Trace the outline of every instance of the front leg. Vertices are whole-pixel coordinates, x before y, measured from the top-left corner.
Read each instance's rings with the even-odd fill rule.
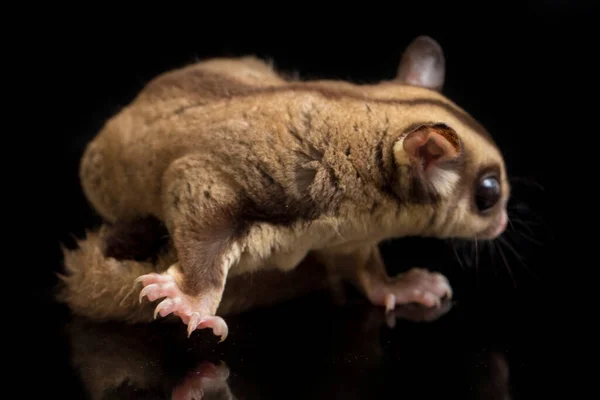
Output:
[[[135,282],[142,282],[144,287],[140,294],[140,301],[146,295],[150,301],[165,298],[155,308],[155,317],[159,314],[164,317],[172,313],[180,318],[187,326],[188,336],[196,329],[212,328],[214,334],[220,336],[222,342],[227,337],[228,327],[224,320],[216,314],[224,291],[229,268],[238,260],[239,252],[237,246],[240,232],[239,217],[239,198],[240,192],[228,178],[214,167],[210,167],[198,157],[189,156],[176,161],[165,173],[163,181],[163,204],[166,222],[176,250],[178,262],[161,274],[154,273],[141,276]]]
[[[338,274],[344,279],[351,282],[367,297],[372,304],[385,307],[387,312],[393,310],[396,305],[415,303],[428,307],[439,306],[445,297],[452,298],[452,290],[447,279],[439,273],[433,273],[421,268],[414,268],[395,277],[388,277],[378,244],[369,244],[349,249],[329,251],[319,255],[329,270]]]

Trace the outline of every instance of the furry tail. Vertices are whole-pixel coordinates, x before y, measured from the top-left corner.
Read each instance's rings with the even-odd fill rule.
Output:
[[[175,250],[171,244],[166,245],[152,261],[122,260],[107,255],[106,249],[111,237],[108,227],[104,226],[97,231],[87,232],[86,237],[77,241],[78,247],[73,250],[63,248],[65,273],[59,275],[61,282],[57,295],[57,300],[64,303],[76,314],[93,320],[104,321],[112,320],[133,323],[144,323],[153,321],[153,313],[157,303],[145,299],[140,304],[139,299],[141,284],[133,284],[138,276],[153,272],[163,272],[176,261]],[[218,312],[222,316],[240,313],[251,308],[270,305],[314,291],[326,288],[327,277],[324,268],[309,257],[293,272],[263,271],[244,275],[228,280]]]
[[[140,304],[138,298],[141,288],[134,284],[135,279],[140,275],[158,271],[168,268],[169,262],[168,257],[160,257],[154,263],[131,260],[120,260],[104,255],[105,230],[104,226],[99,231],[87,232],[86,237],[77,242],[78,248],[71,250],[63,248],[65,274],[59,274],[61,283],[57,297],[59,301],[67,304],[74,313],[86,317],[96,320],[120,320],[134,323],[141,322],[148,322],[153,320],[153,306],[146,301]]]

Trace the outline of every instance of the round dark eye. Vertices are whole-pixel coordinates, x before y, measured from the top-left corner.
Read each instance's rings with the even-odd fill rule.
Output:
[[[488,176],[479,181],[476,188],[475,193],[475,203],[479,211],[485,211],[489,209],[495,205],[499,200],[501,196],[500,184],[496,178],[492,176]]]

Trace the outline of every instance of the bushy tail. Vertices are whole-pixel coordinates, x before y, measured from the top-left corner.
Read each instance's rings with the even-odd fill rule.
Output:
[[[65,273],[58,276],[62,279],[58,294],[58,300],[67,304],[74,313],[86,317],[97,320],[118,320],[132,322],[147,322],[153,320],[153,306],[146,301],[140,304],[138,299],[141,284],[134,284],[136,278],[141,275],[166,269],[170,264],[168,254],[158,258],[155,263],[130,260],[118,260],[104,255],[104,237],[105,229],[101,227],[100,231],[88,232],[84,239],[77,241],[77,249],[63,249]]]

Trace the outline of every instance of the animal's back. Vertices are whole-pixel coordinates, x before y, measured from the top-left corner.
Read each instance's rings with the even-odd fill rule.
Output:
[[[292,82],[282,77],[267,64],[253,57],[211,59],[160,75],[148,84],[131,104],[107,122],[100,134],[89,144],[83,157],[80,170],[82,185],[89,200],[99,213],[108,221],[151,215],[162,219],[161,185],[164,172],[174,160],[192,151],[203,151],[207,156],[216,147],[229,147],[220,155],[234,154],[237,158],[246,160],[253,157],[271,158],[274,154],[279,155],[273,164],[274,174],[286,173],[288,165],[281,165],[282,159],[287,164],[295,162],[294,156],[287,154],[299,139],[290,135],[297,128],[312,137],[318,113],[323,120],[322,125],[338,133],[327,140],[330,148],[338,142],[364,141],[367,137],[354,132],[367,123],[373,129],[378,122],[387,123],[387,111],[395,113],[395,123],[401,122],[406,112],[431,114],[430,106],[421,107],[417,110],[409,110],[414,98],[422,98],[459,109],[440,93],[418,87],[383,81],[373,85],[359,85],[341,81],[308,81]],[[227,157],[219,157],[219,151],[213,151],[211,161],[223,164]],[[366,105],[378,103],[379,113]],[[323,138],[310,137],[311,144]],[[247,129],[248,119],[253,124],[253,129]],[[367,135],[371,141],[378,139],[373,135]],[[365,119],[360,117],[365,111],[369,114]],[[361,145],[357,147],[367,151],[368,146]],[[234,141],[240,145],[233,151]]]
[[[140,213],[158,216],[160,212],[160,201],[156,197],[160,192],[161,176],[177,153],[176,138],[165,137],[172,131],[160,126],[161,122],[192,107],[206,106],[254,89],[284,85],[287,81],[276,73],[269,64],[254,57],[214,58],[167,72],[156,77],[145,86],[131,103],[107,121],[97,136],[88,145],[81,160],[80,176],[83,189],[89,201],[99,214],[112,223],[118,219],[137,217]],[[176,145],[166,149],[156,141],[171,140]]]

